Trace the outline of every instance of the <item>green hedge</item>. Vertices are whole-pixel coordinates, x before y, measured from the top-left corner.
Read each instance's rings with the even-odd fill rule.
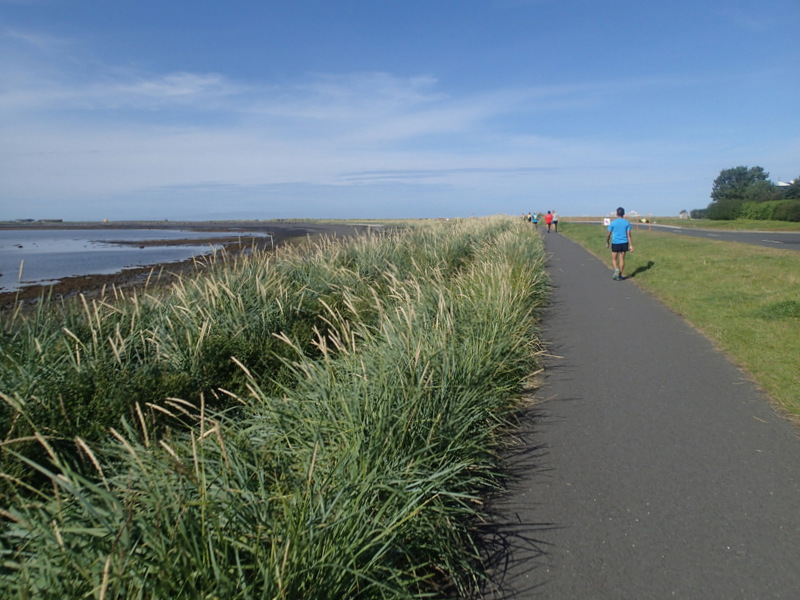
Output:
[[[775,200],[777,201],[755,202],[743,202],[738,218],[750,220],[769,220],[792,221],[800,221],[800,201],[794,200]]]
[[[781,203],[781,205],[776,209],[775,218],[778,220],[794,222],[800,222],[800,200],[788,200]]]

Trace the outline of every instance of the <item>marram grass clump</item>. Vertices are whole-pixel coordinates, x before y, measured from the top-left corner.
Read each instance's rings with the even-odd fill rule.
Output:
[[[17,471],[6,470],[0,539],[0,586],[8,598],[404,598],[476,596],[484,575],[474,525],[483,513],[482,496],[499,485],[501,443],[525,381],[537,362],[536,315],[546,298],[541,239],[516,219],[498,218],[427,224],[401,233],[368,237],[270,256],[256,256],[177,286],[170,295],[140,296],[126,303],[88,305],[63,332],[36,329],[48,322],[6,324],[3,351],[6,362],[27,356],[30,363],[17,364],[19,388],[4,387],[4,461]],[[161,384],[165,373],[185,373],[192,398],[182,399],[152,390],[142,397],[133,385],[127,403],[114,403],[114,424],[90,427],[91,441],[34,410],[33,388],[71,407],[62,382],[85,367],[95,374],[109,370]],[[229,354],[227,364],[207,364],[209,339],[242,355]],[[50,374],[52,391],[30,375],[33,371]],[[39,365],[43,354],[53,359],[49,370]],[[247,339],[226,347],[222,342],[239,337]]]

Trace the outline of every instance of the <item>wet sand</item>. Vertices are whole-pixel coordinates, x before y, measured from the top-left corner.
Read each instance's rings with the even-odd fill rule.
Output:
[[[159,240],[131,242],[137,246],[160,245],[221,245],[224,249],[221,256],[233,256],[256,248],[269,250],[282,245],[324,236],[337,237],[346,237],[359,234],[378,226],[353,223],[326,224],[313,222],[268,221],[224,222],[156,222],[126,221],[111,223],[72,223],[48,222],[0,224],[1,229],[88,229],[100,231],[126,229],[182,229],[194,231],[209,231],[209,237],[179,240]],[[83,294],[88,296],[97,295],[105,288],[127,289],[149,285],[164,285],[173,282],[180,276],[200,271],[205,267],[203,261],[193,258],[179,262],[130,268],[114,274],[92,274],[62,278],[59,282],[45,285],[29,285],[11,292],[0,292],[0,310],[13,309],[19,302],[28,307],[36,305],[43,296],[56,300],[67,299]],[[214,234],[220,232],[264,233],[272,236],[246,237],[239,238]]]

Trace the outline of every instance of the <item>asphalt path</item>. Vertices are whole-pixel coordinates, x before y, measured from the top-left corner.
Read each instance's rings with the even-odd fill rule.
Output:
[[[796,428],[774,411],[757,387],[703,336],[630,281],[612,282],[610,266],[559,234],[544,234],[552,287],[552,304],[543,317],[542,336],[549,348],[542,385],[537,394],[543,402],[530,409],[512,469],[516,476],[505,497],[496,504],[498,530],[509,547],[495,569],[499,586],[484,595],[492,599],[756,599],[800,597],[800,439]]]
[[[680,235],[699,237],[715,240],[735,242],[800,251],[800,232],[743,231],[716,230],[694,229],[670,226],[639,224],[638,227],[644,230],[651,228],[655,231],[663,231]],[[638,226],[634,224],[634,234]]]

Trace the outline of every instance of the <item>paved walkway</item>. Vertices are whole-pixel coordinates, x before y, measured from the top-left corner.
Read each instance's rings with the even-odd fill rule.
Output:
[[[533,410],[525,440],[528,446],[514,465],[519,476],[498,508],[501,526],[514,532],[508,563],[497,567],[504,587],[485,596],[494,599],[737,599],[800,598],[800,439],[796,429],[774,412],[755,386],[700,334],[630,281],[614,282],[608,266],[560,234],[544,234],[553,288],[553,303],[546,313],[542,334],[551,352],[539,396],[549,400]]]

